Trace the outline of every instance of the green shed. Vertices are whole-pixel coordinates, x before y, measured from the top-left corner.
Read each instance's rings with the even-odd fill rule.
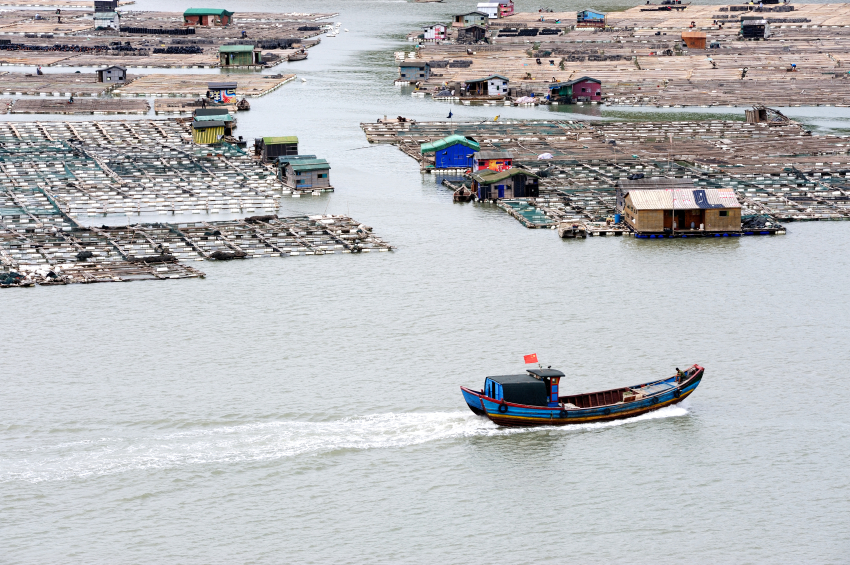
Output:
[[[220,58],[220,63],[221,67],[262,65],[262,57],[261,50],[250,45],[224,45],[219,48]]]

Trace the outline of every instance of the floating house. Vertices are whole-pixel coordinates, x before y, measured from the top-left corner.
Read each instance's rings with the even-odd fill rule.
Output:
[[[501,171],[511,169],[513,157],[511,153],[507,151],[481,151],[474,154],[473,170],[478,171],[484,170]]]
[[[207,84],[208,91],[206,97],[217,103],[228,104],[237,102],[236,93],[237,83],[233,82],[211,82]]]
[[[193,140],[196,144],[205,145],[220,143],[225,134],[225,121],[219,121],[211,120],[209,121],[194,121],[192,124],[193,136]]]
[[[224,45],[219,48],[220,63],[221,67],[244,66],[250,66],[263,65],[261,49],[255,47],[251,45]]]
[[[682,40],[686,47],[693,49],[705,49],[706,45],[707,33],[700,31],[681,32]]]
[[[486,26],[489,19],[488,14],[483,12],[476,11],[463,14],[454,15],[453,20],[452,27],[463,28],[473,25]]]
[[[494,200],[506,198],[534,198],[539,196],[538,176],[528,170],[519,168],[512,168],[501,171],[495,171],[488,169],[483,169],[472,174],[472,190],[480,200]]]
[[[465,84],[468,94],[478,96],[505,96],[508,92],[509,79],[501,75],[492,75],[484,78],[465,81]]]
[[[398,63],[399,69],[399,80],[401,81],[414,82],[427,80],[430,76],[430,66],[427,62],[406,60]]]
[[[255,141],[255,153],[258,152],[264,162],[275,162],[279,157],[298,156],[298,140],[297,136],[279,136],[277,137],[266,137],[260,138]]]
[[[107,82],[121,84],[126,83],[126,75],[127,69],[120,66],[111,66],[104,69],[97,70],[97,82],[103,83]]]
[[[108,12],[95,12],[93,17],[95,29],[108,29],[119,30],[120,26],[120,17],[118,13],[113,11]]]
[[[741,22],[741,29],[740,34],[745,39],[752,39],[756,40],[769,38],[771,34],[769,23],[766,19],[743,19]]]
[[[432,42],[443,41],[446,39],[447,26],[440,24],[433,24],[435,25],[428,26],[424,28],[424,35],[423,37],[424,41]]]
[[[457,40],[460,41],[475,42],[485,40],[487,31],[484,26],[478,25],[472,25],[458,30],[457,33]]]
[[[220,121],[224,123],[225,135],[232,135],[236,120],[226,108],[199,108],[194,111],[194,115],[193,117],[195,122],[210,121]]]
[[[234,13],[224,9],[204,8],[189,8],[183,14],[185,26],[227,26],[232,23]]]
[[[513,0],[506,0],[498,3],[498,10],[499,18],[503,18],[514,14],[514,5]]]
[[[590,77],[585,76],[571,81],[553,83],[549,84],[550,100],[564,103],[589,102],[599,102],[602,100],[601,81]]]
[[[278,178],[286,185],[294,189],[307,190],[315,190],[330,189],[329,176],[330,166],[326,160],[317,158],[313,155],[280,156],[277,160],[278,166]]]
[[[585,10],[577,13],[576,26],[578,28],[604,28],[606,24],[606,15],[603,13],[590,10]]]
[[[435,153],[435,168],[440,169],[462,168],[467,169],[471,169],[473,165],[473,157],[474,153],[480,150],[480,145],[475,141],[459,134],[455,134],[431,143],[421,144],[420,149],[422,154]]]
[[[732,189],[631,189],[624,193],[622,211],[626,225],[639,234],[691,233],[695,234],[718,233],[737,233],[741,231],[741,207]]]
[[[483,2],[477,4],[476,11],[487,15],[489,19],[496,19],[513,14],[513,1],[509,2]]]

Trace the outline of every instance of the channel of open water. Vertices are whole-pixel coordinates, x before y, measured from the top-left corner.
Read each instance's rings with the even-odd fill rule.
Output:
[[[252,102],[252,111],[238,116],[243,137],[298,134],[302,151],[330,159],[335,194],[283,200],[281,214],[346,213],[368,224],[399,248],[393,253],[198,263],[209,276],[203,280],[33,288],[0,292],[0,563],[845,563],[850,560],[849,427],[843,399],[850,333],[847,281],[850,277],[850,223],[790,224],[786,236],[712,240],[648,241],[614,237],[562,242],[552,231],[528,230],[494,206],[451,203],[451,193],[419,174],[416,163],[390,146],[368,146],[358,124],[384,115],[444,119],[449,107],[395,90],[392,52],[403,48],[407,29],[473,8],[474,2],[423,4],[367,1],[212,3],[246,10],[335,11],[347,32],[324,40],[304,62],[283,64],[305,78]],[[481,386],[485,375],[522,371],[522,354],[532,353],[566,373],[564,391],[591,391],[644,382],[695,362],[706,366],[706,378],[689,401],[634,420],[557,429],[499,429],[466,410],[457,386]],[[553,117],[547,109],[451,106],[457,117]],[[815,128],[842,130],[848,117],[828,108],[793,110]],[[599,110],[601,118],[664,119],[706,111]],[[160,0],[137,3],[139,9],[185,9]],[[710,110],[713,114],[742,116],[744,109]],[[521,11],[541,7],[519,1]]]

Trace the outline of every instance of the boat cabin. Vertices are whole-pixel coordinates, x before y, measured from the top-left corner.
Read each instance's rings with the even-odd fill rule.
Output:
[[[558,395],[559,381],[564,375],[561,371],[550,369],[529,369],[528,374],[495,376],[487,377],[485,381],[484,395],[495,400],[532,406],[559,406]]]

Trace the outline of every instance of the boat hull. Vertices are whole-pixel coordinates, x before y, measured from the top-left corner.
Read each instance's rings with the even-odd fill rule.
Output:
[[[679,384],[674,377],[649,384],[656,386],[670,385],[664,390],[634,401],[588,408],[564,409],[560,406],[548,407],[522,405],[499,401],[485,396],[480,392],[461,386],[466,403],[474,413],[485,416],[498,425],[509,427],[556,426],[602,422],[634,417],[679,403],[693,393],[701,381],[704,371],[703,367],[696,367],[696,372]]]

